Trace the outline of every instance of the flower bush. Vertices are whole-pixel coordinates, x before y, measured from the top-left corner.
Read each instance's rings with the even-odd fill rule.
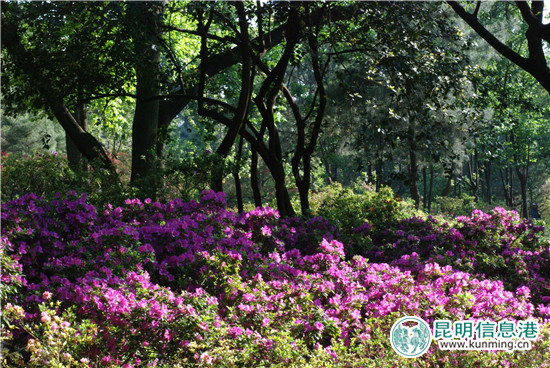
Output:
[[[499,210],[492,214],[475,213],[469,218],[459,218],[454,225],[416,218],[403,220],[383,234],[373,233],[371,224],[360,226],[353,235],[318,216],[309,220],[281,219],[275,209],[261,208],[240,214],[227,210],[224,194],[206,191],[200,201],[159,203],[148,200],[126,200],[122,206],[97,208],[89,204],[85,196],[72,192],[49,201],[28,193],[2,206],[2,278],[10,289],[1,294],[7,328],[3,330],[3,364],[10,366],[94,367],[277,366],[285,367],[452,366],[504,366],[521,362],[522,366],[543,367],[550,359],[547,324],[532,351],[509,353],[444,352],[432,347],[425,356],[409,362],[395,354],[389,345],[389,329],[397,316],[414,315],[427,319],[506,319],[547,318],[548,302],[543,296],[548,278],[541,269],[530,269],[542,258],[537,229]],[[487,279],[475,268],[461,270],[458,258],[446,253],[480,249],[471,260],[478,262],[496,243],[524,261],[524,265],[509,272],[528,270],[524,279],[533,283],[513,289],[514,283]],[[346,243],[363,240],[368,246]]]
[[[442,265],[449,265],[456,269],[484,278],[502,281],[507,290],[515,290],[521,287],[528,287],[535,303],[543,303],[547,305],[550,301],[550,243],[543,238],[544,227],[536,226],[529,220],[521,220],[516,212],[502,209],[497,207],[488,214],[475,209],[470,216],[459,216],[454,224],[436,219],[430,216],[426,218],[414,217],[403,219],[395,226],[381,231],[376,231],[368,224],[354,230],[359,236],[357,243],[360,250],[366,247],[361,242],[367,242],[369,246],[366,256],[373,262],[386,262],[406,270],[414,271],[423,268],[423,264],[436,262]],[[547,307],[540,306],[542,314],[550,318]]]

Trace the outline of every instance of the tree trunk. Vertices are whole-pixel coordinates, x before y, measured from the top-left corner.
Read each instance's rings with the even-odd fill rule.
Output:
[[[293,210],[290,200],[287,188],[286,189],[284,170],[281,164],[280,169],[273,172],[271,172],[274,180],[275,181],[276,197],[277,206],[280,216],[284,218],[291,217],[295,215],[294,208]]]
[[[242,136],[240,137],[237,155],[237,163],[233,172],[234,179],[235,183],[236,193],[238,208],[238,212],[241,213],[244,211],[243,205],[242,190],[240,178],[239,174],[241,157],[243,144],[243,140]]]
[[[252,74],[253,72],[251,63],[250,54],[248,26],[245,10],[242,2],[234,2],[239,19],[241,58],[241,88],[237,107],[234,114],[232,124],[228,129],[227,133],[215,152],[222,158],[226,158],[230,152],[234,144],[239,132],[248,113],[248,108],[251,100],[252,84]],[[223,191],[222,182],[223,184],[223,166],[216,165],[215,171],[213,174],[213,189],[219,192]],[[204,60],[205,65],[208,60]]]
[[[507,178],[506,179],[507,173],[507,169],[500,169],[499,171],[501,180],[502,188],[503,186],[503,191],[505,199],[505,202],[507,206],[510,206],[510,202],[508,189]]]
[[[521,216],[526,219],[528,218],[528,213],[527,190],[527,182],[528,178],[527,173],[527,169],[518,167],[517,169],[516,167],[516,172],[520,183],[521,201]]]
[[[548,34],[546,26],[543,22],[543,1],[533,1],[530,8],[528,1],[517,1],[516,4],[524,21],[528,26],[525,36],[529,51],[529,58],[523,57],[505,44],[503,43],[481,23],[478,17],[477,11],[470,13],[456,1],[446,1],[460,17],[480,36],[492,47],[503,56],[533,76],[550,95],[550,70],[548,67],[544,50],[545,46],[544,40],[548,40]]]
[[[44,70],[31,53],[28,52],[23,45],[19,36],[17,26],[11,23],[2,15],[1,20],[2,36],[1,38],[2,46],[8,50],[21,66],[25,74],[31,77],[41,97],[44,101],[45,107],[51,111],[65,131],[66,135],[70,138],[84,157],[91,163],[93,167],[103,169],[113,177],[118,178],[116,171],[103,146],[100,142],[82,127],[68,109],[63,100],[51,87],[48,81],[44,79]]]
[[[426,169],[425,166],[422,170],[423,184],[423,196],[422,200],[423,204],[423,209],[426,210],[427,206],[427,176]]]
[[[418,179],[418,167],[416,151],[416,144],[415,140],[413,127],[411,122],[409,122],[408,136],[409,152],[409,180],[410,194],[415,204],[415,208],[419,210],[420,200],[420,196],[417,183]]]
[[[254,201],[256,207],[261,207],[262,205],[261,194],[259,186],[258,177],[258,154],[256,150],[251,146],[251,165],[250,170],[251,188],[253,193]]]
[[[158,25],[162,10],[160,3],[148,2],[135,2],[128,5],[133,6],[142,25],[135,36],[135,53],[143,56],[143,60],[136,63],[135,67],[137,84],[136,89],[137,98],[132,127],[132,154],[131,183],[139,189],[140,196],[155,198],[158,186],[157,159],[157,143],[160,85],[160,48],[156,39],[158,32]]]
[[[486,202],[491,205],[492,199],[491,180],[491,163],[489,160],[486,165],[485,173],[486,191]]]
[[[514,199],[513,180],[513,173],[512,168],[508,168],[508,177],[509,193],[510,203],[509,205],[512,209],[514,206]]]
[[[478,156],[477,141],[475,137],[474,138],[474,144],[476,144],[474,150],[475,180],[475,184],[476,192],[474,195],[476,201],[478,201],[479,197],[480,181],[480,176],[479,161]],[[481,192],[483,193],[483,188],[481,188]]]
[[[72,140],[68,134],[65,134],[67,157],[69,166],[73,171],[78,172],[87,171],[87,165],[82,154],[76,145]],[[84,104],[80,104],[75,111],[73,115],[76,121],[84,131],[87,129],[87,119],[85,106]]]
[[[433,188],[433,182],[434,172],[433,167],[430,167],[430,181],[429,185],[428,204],[428,213],[431,213],[432,198]]]

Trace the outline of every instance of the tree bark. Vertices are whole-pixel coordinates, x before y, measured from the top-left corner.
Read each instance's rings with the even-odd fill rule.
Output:
[[[522,168],[518,167],[517,166],[516,171],[520,183],[521,203],[521,216],[526,219],[528,218],[528,212],[527,189],[527,180],[528,180],[526,168]]]
[[[410,194],[415,204],[415,208],[419,210],[420,202],[420,196],[417,183],[418,179],[418,165],[416,151],[416,144],[413,123],[409,121],[408,136],[407,138],[409,147],[409,182]]]
[[[218,147],[216,151],[219,157],[226,158],[230,152],[234,144],[239,132],[248,113],[252,90],[252,68],[250,56],[250,42],[248,30],[248,24],[244,7],[243,2],[235,2],[234,5],[236,7],[239,20],[240,36],[241,62],[242,66],[241,73],[241,88],[237,107],[234,113],[233,123],[228,129],[226,135]],[[223,167],[216,165],[216,170],[213,174],[213,189],[216,191],[223,191],[222,183],[223,181]],[[208,62],[205,59],[205,64]]]
[[[486,187],[486,202],[491,205],[492,199],[491,180],[491,169],[492,169],[491,165],[491,161],[488,161],[486,165],[485,177]]]
[[[237,155],[237,162],[234,169],[233,174],[235,184],[237,201],[238,208],[238,212],[241,213],[244,211],[241,183],[239,173],[241,165],[240,166],[243,144],[243,137],[241,136],[239,140],[239,143]]]
[[[134,7],[135,13],[142,24],[134,36],[136,55],[142,55],[143,59],[137,61],[135,67],[137,84],[136,89],[137,98],[132,127],[132,152],[131,183],[139,189],[140,196],[155,198],[159,179],[157,170],[157,142],[159,107],[160,83],[160,48],[157,44],[159,18],[162,11],[162,4],[151,2],[135,2],[128,5]]]
[[[262,205],[261,194],[259,186],[258,175],[258,154],[256,150],[251,145],[251,163],[250,172],[251,188],[253,193],[254,201],[256,207],[261,207]]]
[[[528,2],[524,1],[517,1],[515,2],[524,20],[528,25],[528,29],[526,33],[526,39],[528,44],[529,56],[526,58],[517,53],[499,40],[489,31],[483,26],[477,17],[477,12],[469,13],[456,1],[446,1],[460,17],[474,29],[476,33],[480,36],[492,47],[503,56],[533,76],[549,94],[550,92],[550,70],[547,64],[542,39],[550,43],[550,28],[547,24],[543,24],[543,1],[532,1],[532,8],[529,8]]]
[[[428,204],[428,213],[431,213],[432,198],[433,188],[433,182],[434,172],[433,167],[430,167],[430,181],[429,185]]]
[[[72,170],[76,172],[87,171],[87,165],[82,154],[76,145],[72,140],[69,135],[65,134],[66,147],[68,163]],[[85,106],[82,102],[76,109],[73,115],[75,119],[82,129],[85,130],[87,129],[87,119]]]

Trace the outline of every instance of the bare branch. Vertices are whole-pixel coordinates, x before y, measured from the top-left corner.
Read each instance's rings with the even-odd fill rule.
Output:
[[[478,13],[480,9],[481,3],[481,1],[478,1],[476,5],[476,7],[474,11],[473,16],[477,18]]]

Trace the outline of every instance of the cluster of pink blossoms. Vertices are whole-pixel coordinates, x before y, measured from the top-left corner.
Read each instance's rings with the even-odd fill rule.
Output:
[[[371,254],[348,254],[349,245],[338,240],[338,231],[326,220],[315,218],[308,220],[280,219],[276,210],[263,208],[240,214],[226,210],[224,194],[205,192],[200,202],[175,201],[164,204],[149,201],[129,200],[121,207],[106,206],[103,210],[96,209],[75,193],[49,202],[29,194],[2,206],[2,247],[12,260],[12,268],[1,279],[15,285],[14,275],[21,273],[18,292],[12,301],[25,307],[29,321],[43,319],[36,306],[50,299],[60,300],[65,307],[76,306],[78,318],[91,320],[98,326],[96,347],[88,351],[86,359],[101,356],[104,363],[123,362],[129,367],[136,366],[135,359],[142,361],[155,352],[161,356],[175,351],[199,362],[212,362],[213,356],[195,350],[216,331],[229,339],[246,339],[260,352],[271,351],[275,343],[268,333],[274,329],[286,329],[293,337],[328,349],[337,340],[349,345],[356,339],[367,340],[374,327],[371,321],[393,315],[417,315],[429,321],[450,316],[459,319],[522,319],[548,315],[548,299],[536,308],[531,301],[531,290],[524,285],[516,290],[507,290],[503,282],[486,279],[439,262],[433,249],[444,240],[464,238],[452,252],[466,252],[466,241],[471,241],[470,227],[493,226],[489,215],[475,212],[471,218],[460,218],[458,229],[415,218],[404,220],[403,226],[374,238]],[[518,229],[501,214],[500,225],[516,237]],[[411,253],[392,253],[398,240]],[[363,235],[372,230],[368,225],[354,232]],[[503,251],[520,254],[506,243]],[[422,254],[412,249],[428,243]],[[380,242],[384,236],[395,240],[392,244]],[[524,250],[526,263],[534,252]],[[387,262],[372,263],[376,257]]]

